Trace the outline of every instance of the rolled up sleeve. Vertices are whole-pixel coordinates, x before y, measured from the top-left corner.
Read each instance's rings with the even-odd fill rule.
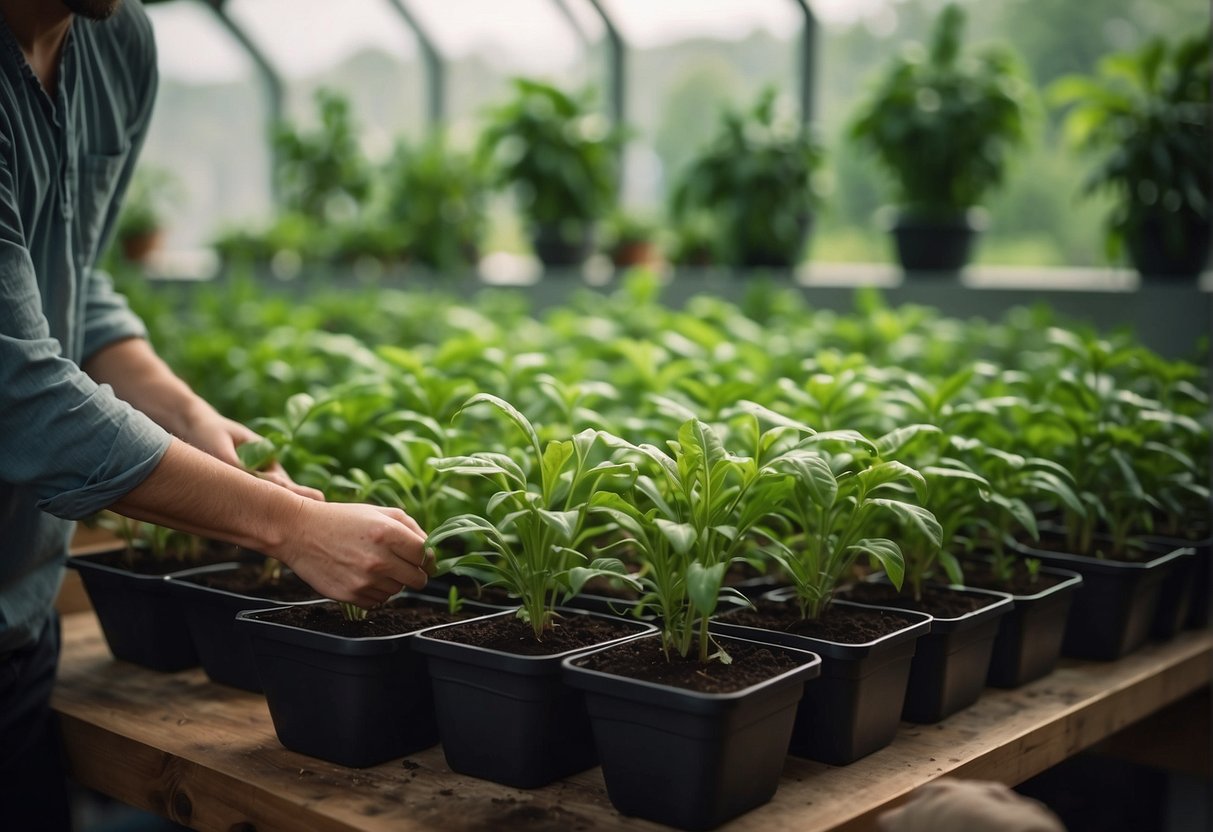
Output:
[[[20,220],[13,206],[8,172],[0,162],[0,480],[29,487],[39,499],[38,508],[65,519],[79,519],[109,505],[138,485],[156,466],[171,442],[170,436],[148,418],[114,396],[109,386],[96,384],[75,363],[63,356],[59,341],[51,337],[30,255],[23,242]],[[114,312],[110,331],[135,331]]]

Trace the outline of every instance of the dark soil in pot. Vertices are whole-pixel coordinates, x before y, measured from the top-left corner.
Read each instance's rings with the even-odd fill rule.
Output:
[[[933,617],[930,633],[920,639],[913,661],[902,715],[905,720],[918,723],[934,723],[973,704],[984,689],[1001,617],[1012,609],[1013,603],[1011,596],[987,590],[924,586],[920,600],[905,596],[884,582],[867,582],[855,585],[846,592],[847,599],[922,611]]]
[[[369,613],[364,621],[347,622],[338,604],[327,602],[280,609],[241,612],[236,627],[245,631],[253,647],[259,674],[279,741],[288,749],[346,766],[367,767],[435,745],[438,738],[431,687],[423,657],[411,649],[417,634],[426,628],[485,614],[485,608],[469,604],[453,614],[437,599],[406,593]]]
[[[931,617],[922,613],[869,607],[846,602],[834,602],[818,621],[804,621],[794,600],[785,591],[777,591],[757,600],[755,609],[742,609],[720,616],[713,624],[714,631],[811,650],[822,657],[821,677],[806,689],[797,713],[790,749],[793,754],[836,765],[845,765],[890,744],[898,729],[916,643],[930,628]]]
[[[450,588],[454,586],[460,599],[503,609],[518,607],[518,599],[512,596],[504,589],[496,586],[486,587],[469,578],[449,574],[430,579],[421,591],[422,594],[445,600],[449,597]]]
[[[505,612],[473,622],[428,631],[416,638],[416,650],[427,654],[440,733],[447,763],[454,771],[519,788],[534,788],[593,766],[598,761],[582,693],[563,684],[560,661],[586,649],[652,631],[652,626],[577,610],[562,610],[557,627],[537,643],[529,624],[519,621],[513,612]]]
[[[254,562],[230,569],[183,575],[178,579],[202,586],[263,600],[291,602],[321,600],[321,596],[293,572],[285,569],[277,579],[267,581],[262,567]]]
[[[998,634],[995,640],[987,682],[992,687],[1015,688],[1046,675],[1054,669],[1061,653],[1061,644],[1075,591],[1081,591],[1082,577],[1077,572],[1041,567],[1034,579],[1020,561],[1009,580],[1000,579],[986,560],[975,560],[965,564],[966,585],[1010,593],[1015,601],[1013,609],[1000,619]]]
[[[112,654],[117,658],[159,671],[172,672],[196,666],[199,661],[182,609],[169,594],[165,576],[207,563],[235,560],[239,553],[237,548],[219,544],[205,549],[196,556],[162,557],[143,549],[120,549],[110,552],[68,558],[67,566],[79,572]]]
[[[734,638],[716,639],[732,658],[730,665],[672,658],[668,663],[657,634],[564,661],[569,683],[585,690],[610,802],[623,814],[641,817],[684,829],[710,829],[767,801],[775,794],[783,767],[795,714],[807,681],[817,674],[821,660],[813,653]]]

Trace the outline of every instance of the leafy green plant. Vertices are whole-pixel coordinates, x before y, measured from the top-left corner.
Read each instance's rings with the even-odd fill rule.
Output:
[[[588,96],[574,97],[553,86],[521,78],[514,81],[515,96],[491,111],[480,141],[480,154],[488,163],[496,186],[512,189],[518,205],[534,235],[550,235],[571,246],[587,240],[595,223],[609,213],[616,199],[618,155],[622,137],[612,131],[602,115],[591,111]]]
[[[1210,131],[1210,60],[1207,33],[1200,33],[1173,44],[1155,38],[1135,52],[1107,56],[1100,61],[1094,76],[1066,76],[1050,86],[1049,97],[1054,104],[1070,108],[1063,125],[1069,144],[1100,159],[1084,184],[1084,193],[1110,192],[1117,201],[1107,220],[1108,255],[1115,259],[1124,243],[1147,233],[1159,236],[1164,249],[1177,257],[1203,243],[1201,262],[1207,257],[1210,200],[1213,193],[1213,142]]]
[[[489,451],[431,460],[436,469],[453,474],[488,478],[498,488],[488,501],[483,515],[467,513],[452,517],[431,531],[426,546],[434,547],[450,537],[474,536],[482,539],[487,549],[442,560],[439,571],[472,577],[489,586],[501,586],[520,599],[519,618],[530,623],[537,641],[555,622],[558,599],[576,594],[590,578],[609,575],[631,582],[618,558],[588,558],[578,550],[596,531],[586,524],[593,510],[595,496],[629,487],[635,477],[634,465],[594,460],[599,434],[589,429],[570,438],[541,444],[535,428],[525,416],[506,401],[483,392],[470,398],[459,412],[480,404],[489,404],[516,426],[527,440],[526,454],[521,464],[507,454]]]
[[[163,229],[165,225],[165,219],[172,206],[182,195],[182,183],[170,170],[144,165],[136,169],[123,201],[117,229],[117,239],[150,234]]]
[[[284,205],[288,211],[296,212],[318,223],[348,220],[355,216],[372,189],[370,168],[361,151],[347,99],[334,91],[321,88],[314,94],[319,123],[315,131],[307,132],[287,123],[277,126],[272,136],[277,162],[275,175]]]
[[[671,199],[671,214],[680,225],[688,225],[697,214],[712,216],[719,230],[716,254],[726,263],[749,266],[789,266],[799,261],[812,212],[820,201],[821,189],[816,175],[823,159],[823,150],[812,134],[790,119],[779,119],[775,89],[765,89],[749,112],[724,112],[717,136],[691,163],[674,188]]]
[[[790,487],[790,479],[755,457],[738,456],[727,451],[712,426],[692,418],[679,427],[676,441],[668,441],[669,452],[649,443],[637,445],[614,436],[605,438],[613,447],[646,460],[658,476],[639,475],[628,497],[612,492],[598,495],[594,503],[630,537],[613,545],[633,548],[645,566],[640,579],[646,592],[640,604],[655,608],[661,620],[664,650],[686,657],[695,649],[701,663],[715,658],[728,662],[730,657],[719,647],[714,654],[708,624],[722,598],[745,598],[724,584],[725,571],[750,545],[750,534],[770,513]],[[780,428],[766,440],[772,442],[787,429]]]
[[[413,259],[430,268],[442,272],[456,272],[477,261],[479,244],[485,233],[486,178],[477,160],[452,150],[445,138],[436,136],[417,146],[400,143],[385,173],[385,223],[408,241],[408,252]]]
[[[895,180],[898,202],[906,213],[927,218],[949,220],[962,216],[1003,180],[1009,152],[1025,142],[1030,89],[1019,60],[1009,49],[992,46],[970,55],[962,54],[964,12],[955,3],[946,7],[937,19],[928,51],[916,44],[906,48],[887,68],[855,115],[850,132],[851,137],[867,146]]]

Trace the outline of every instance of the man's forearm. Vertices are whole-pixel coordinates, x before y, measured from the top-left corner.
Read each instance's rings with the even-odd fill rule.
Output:
[[[175,375],[165,362],[157,355],[147,341],[141,338],[129,338],[112,343],[99,350],[84,363],[82,369],[99,383],[110,384],[118,398],[129,403],[174,435],[187,436],[191,424],[202,413],[213,412],[208,404],[194,393],[185,382]]]
[[[201,535],[225,540],[258,551],[276,551],[282,548],[289,530],[297,519],[304,498],[283,488],[236,469],[180,441],[174,440],[159,464],[144,482],[113,505],[112,510],[131,517]]]

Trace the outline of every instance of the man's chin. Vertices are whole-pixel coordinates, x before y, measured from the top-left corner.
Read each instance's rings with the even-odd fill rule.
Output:
[[[73,14],[93,20],[105,20],[112,16],[121,5],[122,0],[61,0],[64,4]]]

